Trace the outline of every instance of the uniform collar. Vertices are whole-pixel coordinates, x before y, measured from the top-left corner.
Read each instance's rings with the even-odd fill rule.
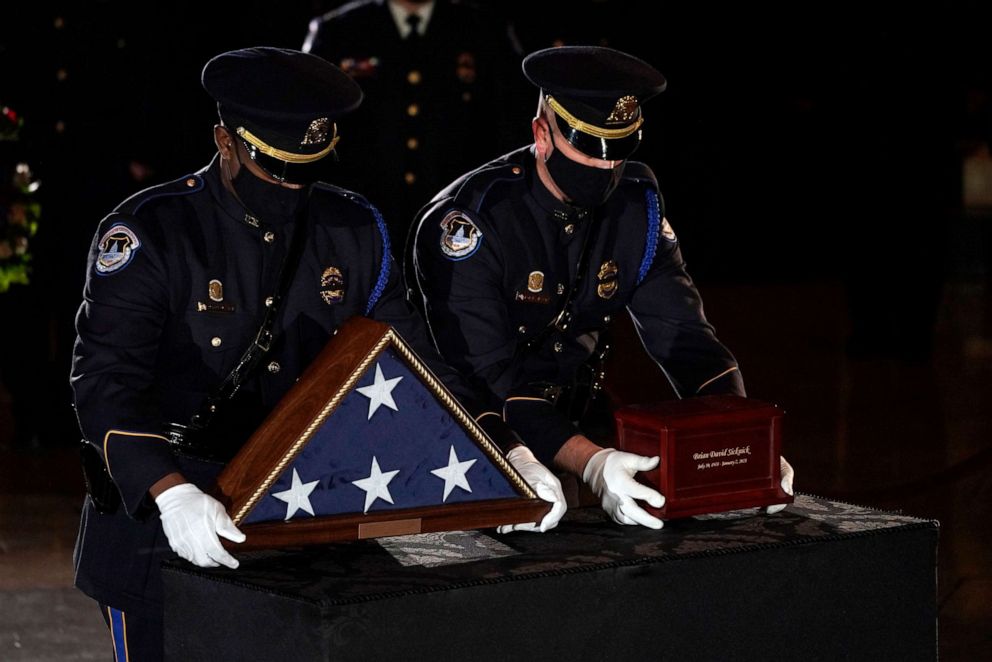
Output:
[[[224,186],[223,179],[225,175],[221,168],[221,162],[219,152],[213,158],[203,174],[208,188],[217,206],[228,216],[242,225],[253,228],[258,228],[263,224],[257,219],[248,213],[238,199]]]
[[[569,205],[555,197],[542,182],[537,171],[536,157],[533,144],[528,152],[530,164],[529,170],[529,190],[536,203],[548,213],[548,217],[564,223],[579,223],[591,217],[590,211]]]

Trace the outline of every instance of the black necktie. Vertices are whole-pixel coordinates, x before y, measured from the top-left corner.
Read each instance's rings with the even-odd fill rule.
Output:
[[[414,42],[419,41],[420,36],[419,31],[419,25],[421,21],[421,17],[415,13],[409,13],[406,18],[406,22],[410,29],[409,33],[407,34],[406,41],[409,42]]]

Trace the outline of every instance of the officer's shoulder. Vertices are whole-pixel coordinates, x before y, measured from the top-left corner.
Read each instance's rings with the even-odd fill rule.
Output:
[[[655,189],[659,188],[656,176],[648,165],[644,163],[636,161],[628,161],[625,165],[621,183],[628,185],[641,186],[647,186]]]
[[[316,182],[313,186],[312,196],[316,199],[312,202],[331,209],[334,213],[329,215],[323,214],[319,216],[323,221],[338,225],[363,225],[372,222],[378,222],[381,216],[378,210],[367,198],[356,192],[324,182]]]
[[[311,30],[331,24],[336,25],[346,22],[360,22],[369,18],[376,10],[380,2],[376,0],[353,0],[312,19],[309,26]]]
[[[138,218],[147,218],[170,203],[199,193],[204,190],[204,181],[201,173],[193,173],[163,184],[156,185],[145,189],[131,196],[121,203],[114,209],[113,213]]]
[[[456,207],[477,216],[483,214],[487,206],[497,199],[503,197],[512,187],[525,181],[526,167],[514,152],[486,164],[458,178],[435,197],[435,201],[445,199],[449,201],[451,206]]]

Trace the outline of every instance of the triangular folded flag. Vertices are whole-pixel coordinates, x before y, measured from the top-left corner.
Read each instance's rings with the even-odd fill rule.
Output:
[[[501,454],[492,441],[391,327],[363,318],[353,318],[342,327],[217,479],[217,494],[248,539],[237,549],[290,546],[425,532],[479,528],[540,520],[551,505],[539,498]]]

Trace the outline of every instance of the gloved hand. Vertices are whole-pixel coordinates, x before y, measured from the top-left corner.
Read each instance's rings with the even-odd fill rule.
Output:
[[[218,535],[237,543],[244,542],[245,536],[234,524],[226,512],[222,504],[190,483],[184,483],[165,490],[155,498],[163,528],[172,550],[181,557],[200,567],[216,567],[221,564],[234,570],[240,563],[222,547]]]
[[[511,464],[535,491],[540,498],[553,504],[552,508],[544,517],[540,523],[527,523],[504,525],[497,528],[498,533],[502,534],[517,530],[524,531],[535,531],[544,532],[555,527],[566,511],[566,502],[561,483],[553,473],[537,460],[531,451],[525,446],[516,446],[507,453],[507,458]]]
[[[648,471],[658,466],[660,458],[656,456],[650,458],[608,448],[598,452],[589,459],[583,471],[582,479],[601,500],[602,507],[613,520],[619,524],[631,525],[638,524],[655,529],[661,529],[664,522],[648,513],[635,503],[634,499],[642,499],[654,507],[659,508],[665,504],[665,497],[655,490],[635,481],[632,477],[639,471]]]
[[[787,462],[785,458],[780,456],[781,483],[782,489],[790,495],[794,494],[793,488],[794,470],[791,465]],[[783,510],[787,504],[777,504],[766,507],[766,514],[774,514]]]

